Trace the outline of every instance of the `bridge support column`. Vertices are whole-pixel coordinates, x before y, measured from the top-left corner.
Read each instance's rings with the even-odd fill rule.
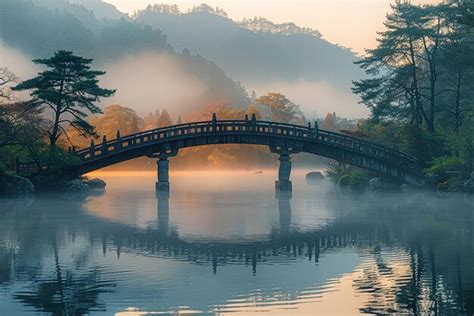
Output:
[[[147,153],[147,157],[152,158],[158,158],[157,162],[157,177],[158,181],[156,182],[155,187],[157,192],[168,192],[170,187],[169,180],[169,158],[176,156],[178,152],[177,148],[168,148],[163,149],[156,153],[151,152]]]
[[[280,155],[279,160],[280,162],[278,175],[278,179],[275,184],[275,186],[276,190],[281,191],[291,191],[292,189],[292,182],[290,181],[291,169],[292,167],[290,154],[286,152],[281,152]]]
[[[294,144],[271,144],[270,147],[270,151],[273,153],[279,154],[279,160],[280,162],[279,166],[278,179],[275,183],[275,187],[276,191],[292,191],[292,183],[290,180],[291,170],[292,166],[290,154],[295,154],[300,151],[296,148],[295,148]]]

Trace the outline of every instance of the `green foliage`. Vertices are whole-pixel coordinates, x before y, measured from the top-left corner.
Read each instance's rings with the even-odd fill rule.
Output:
[[[428,173],[446,173],[446,172],[459,170],[459,169],[462,165],[462,161],[459,157],[451,156],[441,156],[443,157],[438,157],[434,159],[430,167],[426,168],[424,171]]]
[[[458,191],[462,190],[463,184],[465,180],[462,176],[462,167],[464,163],[459,157],[455,156],[442,156],[434,159],[430,166],[423,171],[431,176],[433,183],[429,183],[435,186],[437,190],[448,191]]]
[[[79,159],[56,145],[57,141],[62,134],[67,138],[66,127],[72,128],[83,135],[90,135],[94,133],[93,126],[86,120],[88,113],[102,113],[95,104],[100,98],[112,95],[114,91],[98,87],[97,77],[105,72],[90,70],[92,60],[83,58],[66,51],[58,51],[54,56],[48,59],[36,59],[35,63],[44,65],[47,69],[34,78],[24,81],[13,87],[13,91],[30,90],[31,101],[11,103],[3,93],[0,105],[0,142],[1,170],[14,170],[17,157],[22,162],[30,162],[35,164],[37,170],[30,175],[32,181],[36,184],[40,190],[56,190],[65,187],[66,182],[78,176],[70,173],[71,168],[79,163]],[[53,122],[44,120],[43,111],[48,111],[53,114]],[[48,145],[45,141],[45,135],[50,140]]]
[[[369,139],[369,140],[409,154],[417,158],[422,164],[431,160],[432,154],[431,148],[433,144],[438,144],[435,136],[430,134],[416,126],[393,120],[378,120],[373,118],[366,120],[359,120],[357,127],[357,136]]]
[[[79,158],[67,152],[63,149],[55,146],[52,150],[44,150],[39,153],[37,157],[38,161],[48,161],[49,165],[44,169],[31,175],[30,179],[33,183],[38,191],[60,191],[65,190],[69,181],[76,178],[79,176],[70,172],[71,168],[80,163]]]
[[[454,132],[446,134],[446,141],[447,147],[450,152],[458,157],[463,163],[462,169],[466,177],[472,172],[474,171],[474,121],[469,122],[471,123],[465,125],[459,129],[458,133],[454,133]]]
[[[454,192],[458,192],[462,190],[465,179],[461,177],[450,177],[447,179],[439,182],[436,186],[437,190],[441,191]]]
[[[460,190],[462,181],[467,179],[474,166],[474,56],[472,12],[473,7],[471,1],[453,1],[432,5],[419,6],[403,1],[397,1],[392,7],[392,11],[385,20],[386,31],[380,33],[377,48],[367,50],[367,55],[357,62],[370,77],[353,83],[353,90],[372,111],[372,118],[359,126],[359,134],[367,136],[371,140],[399,149],[416,157],[429,176],[427,180],[430,184],[444,190]]]
[[[362,192],[367,187],[369,180],[369,176],[368,172],[356,167],[343,163],[336,161],[331,161],[326,172],[326,176],[334,183],[336,183],[342,188],[349,188],[356,192]]]
[[[358,169],[353,170],[348,174],[349,180],[349,187],[354,191],[359,192],[363,192],[366,187],[367,187],[369,179],[368,173],[366,171],[356,168]]]
[[[329,162],[328,167],[326,171],[326,176],[330,179],[335,183],[338,183],[341,178],[342,177],[350,172],[353,168],[353,167],[347,164],[332,160],[332,161]]]
[[[428,132],[433,133],[438,125],[440,117],[449,117],[449,123],[456,129],[461,125],[465,114],[472,111],[472,100],[469,96],[473,86],[474,61],[471,41],[466,38],[472,31],[467,26],[458,24],[457,18],[466,13],[467,8],[459,2],[442,3],[437,5],[418,6],[404,1],[397,1],[392,7],[392,12],[388,14],[385,23],[386,31],[379,33],[378,47],[366,51],[367,55],[357,62],[371,78],[354,82],[353,91],[360,95],[362,102],[370,108],[374,118],[394,120],[419,127],[424,126]]]
[[[31,100],[27,103],[34,108],[41,109],[48,109],[53,115],[53,120],[48,131],[48,135],[51,149],[55,146],[57,141],[62,134],[67,134],[66,130],[69,125],[81,134],[85,136],[94,134],[93,128],[87,121],[88,112],[94,114],[103,112],[95,104],[102,97],[108,97],[114,94],[115,90],[104,89],[99,87],[97,77],[106,73],[102,71],[96,71],[89,69],[93,59],[87,59],[75,55],[71,52],[61,50],[55,53],[53,57],[46,59],[36,59],[32,61],[37,64],[46,66],[47,70],[39,73],[37,77],[21,82],[12,89],[17,91],[30,90]]]

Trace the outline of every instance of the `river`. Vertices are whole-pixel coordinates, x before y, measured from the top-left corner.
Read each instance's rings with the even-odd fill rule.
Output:
[[[44,195],[25,200],[0,200],[0,315],[46,314],[63,315],[99,315],[192,314],[245,315],[251,313],[286,315],[295,314],[350,315],[363,313],[474,314],[474,203],[462,195],[439,195],[423,193],[353,194],[339,191],[327,181],[315,184],[306,183],[302,169],[293,173],[293,195],[274,193],[275,174],[270,171],[257,172],[227,171],[176,172],[171,174],[171,193],[156,196],[154,189],[155,174],[143,172],[97,173],[108,184],[106,191],[81,199],[66,195]]]

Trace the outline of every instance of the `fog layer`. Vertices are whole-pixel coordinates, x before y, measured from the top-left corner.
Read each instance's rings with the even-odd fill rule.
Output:
[[[192,110],[194,106],[202,100],[207,89],[204,83],[196,76],[187,72],[185,68],[180,64],[170,55],[166,53],[161,54],[146,53],[133,56],[128,56],[115,62],[103,66],[107,73],[102,80],[102,84],[107,87],[117,89],[116,95],[102,102],[106,104],[113,103],[120,103],[136,110],[139,115],[143,115],[151,111],[159,109],[167,108],[172,115],[177,115]]]

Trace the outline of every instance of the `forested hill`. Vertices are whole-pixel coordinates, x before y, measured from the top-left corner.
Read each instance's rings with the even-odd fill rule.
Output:
[[[169,42],[178,52],[187,49],[215,63],[231,76],[239,80],[252,82],[273,79],[292,81],[298,80],[325,81],[337,86],[347,88],[352,80],[360,79],[362,72],[352,62],[358,58],[350,50],[330,43],[324,39],[318,31],[299,27],[292,23],[276,24],[263,18],[246,19],[240,22],[231,20],[224,11],[203,4],[185,13],[181,12],[176,5],[151,5],[131,17],[121,12],[111,5],[100,0],[31,0],[36,6],[50,9],[50,14],[61,12],[65,14],[64,18],[69,19],[68,13],[83,24],[73,26],[73,20],[68,23],[62,23],[66,29],[55,36],[63,34],[67,36],[67,27],[79,28],[84,27],[89,31],[98,35],[97,41],[104,44],[94,48],[102,53],[105,46],[109,46],[111,51],[119,52],[134,51],[141,48],[162,48],[167,46]],[[81,35],[76,45],[92,47],[90,40],[92,35],[78,29],[75,35]],[[35,37],[34,42],[45,42],[43,37],[51,36],[47,33],[42,33],[34,31]],[[46,15],[43,10],[37,10],[29,18],[42,20]],[[152,27],[153,30],[146,28],[140,30],[132,21]],[[18,2],[18,5],[28,5],[25,1],[0,0],[4,2]],[[122,39],[113,39],[113,33]],[[114,47],[113,44],[123,45],[125,47]],[[35,27],[30,22],[30,28]]]
[[[297,103],[308,116],[321,116],[328,112],[336,112],[349,117],[361,117],[368,114],[367,109],[360,105],[350,89],[352,80],[359,80],[363,75],[359,68],[352,63],[358,58],[349,50],[330,43],[322,38],[318,31],[299,27],[292,23],[276,24],[262,18],[250,19],[237,22],[227,17],[226,13],[203,4],[185,13],[181,12],[176,5],[160,5],[150,6],[132,16],[124,14],[111,5],[100,0],[0,0],[0,35],[3,42],[10,47],[18,48],[32,58],[49,56],[56,49],[67,49],[84,56],[94,58],[99,65],[144,53],[167,54],[173,65],[177,66],[172,69],[159,63],[155,72],[151,72],[152,66],[143,65],[145,58],[136,68],[131,60],[127,60],[128,69],[115,75],[139,76],[140,65],[149,75],[134,78],[137,99],[121,99],[120,94],[129,87],[123,82],[112,82],[119,91],[113,101],[119,103],[135,101],[146,106],[152,106],[152,100],[142,100],[146,94],[160,92],[151,88],[153,76],[161,75],[165,81],[165,72],[173,74],[178,66],[179,72],[192,76],[191,80],[181,78],[173,81],[175,86],[165,91],[174,91],[189,96],[185,101],[199,106],[206,103],[227,102],[234,106],[247,105],[249,100],[239,82],[243,83],[248,92],[255,91],[260,95],[270,92],[281,92]],[[146,77],[149,89],[144,91],[137,83]],[[174,106],[174,102],[167,102],[171,98],[167,97],[156,101],[160,103],[171,103],[167,107]],[[184,85],[180,92],[179,84],[189,82],[193,87]],[[155,86],[163,84],[160,80]],[[171,112],[179,114],[170,107]]]
[[[137,21],[161,30],[167,35],[170,43],[177,49],[187,48],[213,61],[234,77],[240,80],[255,79],[267,80],[271,77],[287,80],[324,80],[334,84],[348,86],[351,80],[361,77],[361,73],[357,66],[353,65],[353,61],[358,58],[349,50],[330,43],[322,38],[319,32],[305,28],[301,28],[292,23],[280,24],[275,24],[263,18],[257,18],[236,22],[227,17],[225,12],[203,4],[186,13],[181,13],[175,5],[154,5],[138,12],[133,18]]]
[[[113,101],[124,103],[137,109],[143,113],[159,108],[168,107],[170,111],[179,114],[173,107],[181,108],[187,104],[198,108],[214,102],[225,102],[235,106],[247,106],[249,102],[247,94],[241,86],[226,75],[223,70],[200,56],[191,54],[187,51],[179,53],[168,43],[166,35],[150,26],[144,26],[120,15],[116,9],[99,1],[85,2],[86,4],[101,8],[100,15],[81,5],[63,0],[0,0],[0,41],[8,47],[20,50],[28,59],[49,57],[56,50],[65,49],[86,57],[95,59],[96,64],[108,71],[106,81],[119,90]],[[2,66],[15,72],[14,66],[8,64],[9,60],[1,59]],[[127,89],[135,95],[124,95]],[[172,88],[165,86],[174,83]]]

